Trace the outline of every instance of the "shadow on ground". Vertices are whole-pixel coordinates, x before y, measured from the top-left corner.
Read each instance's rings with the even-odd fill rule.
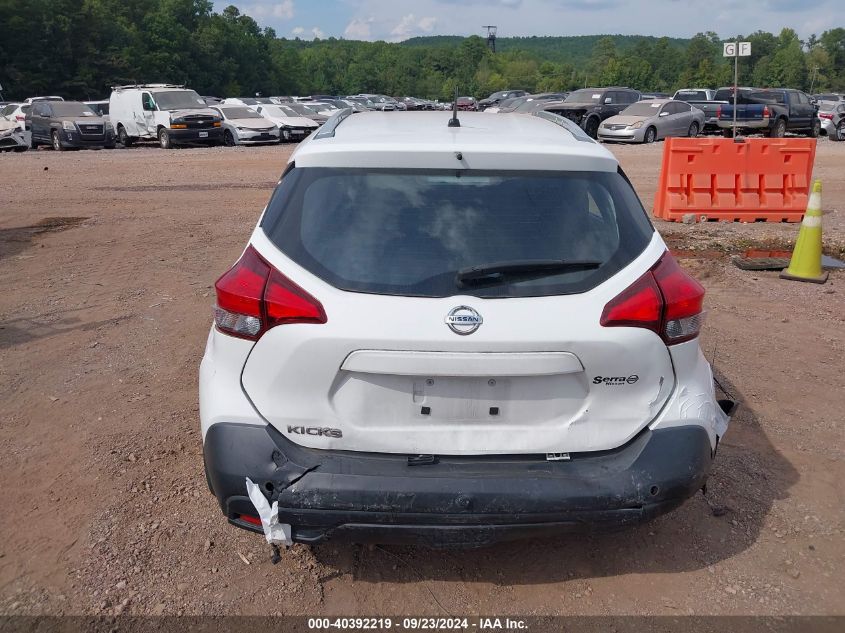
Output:
[[[47,217],[32,225],[28,226],[0,229],[0,259],[7,258],[18,254],[32,246],[35,237],[46,232],[56,232],[75,227],[85,221],[89,217],[75,217]]]

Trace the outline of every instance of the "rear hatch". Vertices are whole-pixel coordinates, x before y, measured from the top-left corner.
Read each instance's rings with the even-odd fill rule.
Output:
[[[665,250],[627,181],[617,172],[464,172],[425,170],[294,168],[282,180],[251,243],[258,255],[287,278],[284,287],[307,291],[306,300],[323,307],[326,322],[289,323],[269,329],[258,339],[243,369],[243,389],[264,418],[292,441],[309,447],[406,454],[490,454],[567,453],[610,449],[625,443],[656,416],[675,386],[668,348],[657,334],[644,328],[601,327],[602,308],[651,268]]]

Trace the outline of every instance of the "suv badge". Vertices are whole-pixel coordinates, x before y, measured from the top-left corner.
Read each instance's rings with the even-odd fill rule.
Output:
[[[446,316],[444,321],[453,332],[460,335],[468,335],[474,333],[480,326],[483,322],[481,315],[474,309],[468,306],[463,305],[452,308]]]

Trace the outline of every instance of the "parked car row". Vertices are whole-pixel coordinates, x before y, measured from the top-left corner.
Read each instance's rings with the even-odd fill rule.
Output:
[[[371,111],[444,110],[452,105],[413,97],[396,98],[377,94],[364,94],[345,96],[328,95],[224,98],[201,95],[185,86],[170,84],[139,84],[114,87],[108,100],[86,101],[65,101],[59,96],[32,97],[20,103],[3,104],[0,109],[0,150],[23,150],[44,145],[60,151],[73,148],[90,147],[111,149],[118,145],[129,147],[140,141],[155,141],[164,149],[183,144],[223,144],[228,146],[301,141],[322,125],[338,110],[348,108],[355,112]]]
[[[19,103],[0,104],[0,151],[33,149],[43,145],[59,151],[72,148],[130,146],[139,141],[155,141],[164,149],[183,144],[244,145],[301,141],[327,121],[337,110],[349,108],[354,112],[376,111],[447,110],[454,105],[409,96],[398,98],[380,94],[243,97],[202,96],[185,86],[169,84],[145,84],[114,87],[109,99],[83,102],[65,100],[60,96],[31,97]],[[480,100],[470,96],[458,97],[455,106],[461,111],[482,111],[490,114],[550,112],[560,115],[579,125],[590,137],[605,142],[649,143],[671,136],[693,136],[714,131],[730,136],[735,122],[739,133],[760,133],[777,138],[789,132],[815,137],[824,134],[837,141],[844,139],[845,96],[834,93],[822,93],[811,96],[799,90],[743,87],[736,89],[736,117],[734,121],[734,88],[683,88],[670,97],[664,93],[645,93],[626,87],[612,86],[563,92],[529,93],[523,90],[502,90]]]
[[[612,87],[579,89],[568,94],[560,93],[525,94],[521,91],[500,91],[477,103],[470,96],[459,99],[459,109],[482,109],[489,113],[528,112],[543,110],[559,114],[579,125],[590,137],[604,141],[648,143],[671,136],[696,136],[701,133],[718,132],[731,137],[734,125],[734,88],[686,88],[677,91],[673,96],[663,93],[645,93],[625,87]],[[782,137],[788,132],[814,137],[825,134],[833,140],[841,140],[842,133],[840,105],[845,107],[845,97],[837,94],[819,94],[812,97],[802,91],[791,89],[763,89],[737,88],[737,108],[736,125],[739,133],[761,132],[770,137]]]

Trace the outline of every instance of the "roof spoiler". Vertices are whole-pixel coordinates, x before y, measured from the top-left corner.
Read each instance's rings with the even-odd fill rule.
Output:
[[[545,110],[540,110],[532,113],[531,115],[546,120],[559,126],[570,132],[575,139],[584,142],[594,143],[595,141],[578,125],[569,119]]]
[[[336,129],[345,119],[354,113],[354,109],[350,107],[349,108],[345,108],[331,115],[319,130],[314,136],[315,141],[317,139],[334,137]]]

